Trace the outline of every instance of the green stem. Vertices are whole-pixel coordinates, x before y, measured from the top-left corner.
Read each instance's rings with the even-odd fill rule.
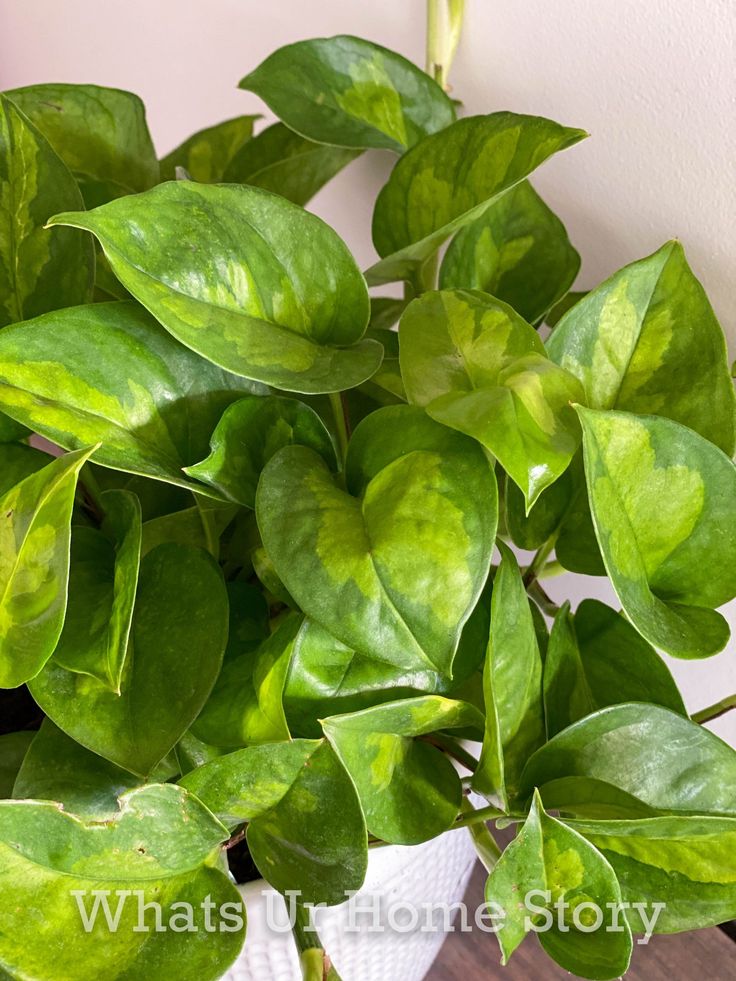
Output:
[[[488,872],[492,871],[501,855],[501,849],[485,822],[476,822],[466,825],[479,857]],[[462,807],[464,813],[471,814],[474,810],[468,801],[464,799]]]
[[[463,806],[463,814],[456,821],[453,825],[453,828],[473,826],[478,823],[484,823],[490,820],[509,817],[506,813],[497,807],[490,805],[479,809],[475,809],[470,804],[467,807]]]
[[[527,589],[538,577],[540,573],[545,566],[548,558],[554,547],[557,535],[555,533],[549,537],[537,551],[534,556],[531,562],[524,572],[523,581]]]
[[[461,741],[451,736],[440,733],[434,733],[431,737],[427,737],[426,741],[430,742],[434,745],[443,750],[446,754],[454,759],[472,773],[476,770],[478,764],[478,760],[464,748]]]
[[[702,724],[717,718],[736,708],[736,694],[733,694],[714,704],[691,715],[692,721]]]
[[[295,920],[292,931],[299,954],[303,981],[340,981],[340,977],[332,966],[329,958],[321,944],[319,937],[311,922],[311,911],[301,904],[297,902],[295,912]]]
[[[347,451],[349,436],[344,404],[340,392],[329,393],[330,401],[334,417],[338,442],[343,469],[345,462]]]
[[[552,560],[546,564],[543,568],[538,571],[537,575],[537,579],[541,581],[546,579],[553,578],[565,572],[565,568],[556,560]]]
[[[538,581],[534,580],[528,587],[527,591],[529,595],[539,607],[544,614],[552,618],[556,616],[560,608],[547,594]]]
[[[101,499],[102,492],[88,462],[83,468],[79,481],[86,499],[87,506],[97,519],[101,523],[105,515],[105,509]]]

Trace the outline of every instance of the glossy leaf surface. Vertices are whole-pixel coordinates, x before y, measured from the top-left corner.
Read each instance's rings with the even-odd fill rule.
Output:
[[[136,497],[131,492],[111,490],[100,495],[105,512],[102,530],[84,527],[76,528],[72,536],[69,598],[64,626],[54,654],[55,662],[69,670],[91,675],[113,690],[118,692],[126,658],[138,577],[142,532],[140,506]]]
[[[233,157],[224,173],[223,179],[227,182],[250,184],[278,194],[295,204],[306,205],[319,190],[348,164],[359,156],[361,151],[326,145],[305,138],[281,123],[277,123],[268,127],[244,145]]]
[[[127,91],[94,85],[54,83],[28,86],[10,91],[6,94],[36,125],[79,182],[88,208],[110,199],[149,189],[159,180],[159,166],[145,119],[145,109],[139,97]]]
[[[547,953],[562,967],[578,976],[595,979],[615,979],[627,970],[632,951],[631,929],[625,924],[616,929],[618,919],[610,907],[621,903],[621,890],[614,871],[601,853],[579,834],[546,813],[536,794],[529,816],[515,839],[501,856],[486,884],[486,899],[499,905],[506,913],[503,928],[497,933],[505,964],[531,928],[531,917],[527,902],[547,911],[546,918],[550,928],[538,933],[538,939]],[[556,903],[569,904],[563,914],[550,908]],[[600,909],[598,914],[590,907],[591,902]]]
[[[94,271],[94,255],[92,245],[87,236],[76,237],[67,229],[48,230],[44,227],[49,218],[61,209],[82,208],[82,199],[74,178],[43,136],[12,101],[0,95],[0,267],[0,327],[62,307],[85,302],[90,298]]]
[[[381,347],[373,341],[361,341],[368,320],[369,306],[365,282],[342,240],[318,218],[279,197],[253,187],[229,185],[203,185],[185,180],[161,185],[146,193],[115,201],[93,211],[56,215],[51,223],[91,230],[98,238],[115,273],[128,290],[182,343],[228,371],[291,391],[324,392],[350,388],[369,378],[381,363]],[[197,242],[195,249],[184,246],[188,242]]]
[[[94,442],[102,443],[93,456],[96,463],[208,493],[207,486],[187,480],[180,470],[206,455],[210,435],[226,406],[254,390],[253,384],[217,368],[178,343],[136,304],[114,302],[67,309],[3,330],[0,336],[0,404],[6,411],[59,445],[72,449]],[[59,331],[64,332],[64,345],[59,345]]]
[[[474,789],[489,797],[498,797],[505,807],[516,794],[522,770],[528,758],[544,741],[544,718],[542,696],[542,663],[529,602],[516,559],[508,547],[499,541],[502,560],[494,578],[491,606],[490,633],[484,671],[483,687],[486,713],[485,733],[480,761],[473,780]]]
[[[440,271],[440,287],[480,289],[507,303],[530,323],[536,323],[568,290],[579,271],[580,256],[571,244],[561,222],[527,181],[523,181],[496,201],[474,222],[460,230],[448,247]]]
[[[434,669],[449,676],[462,627],[478,599],[488,571],[495,532],[496,500],[495,480],[482,451],[465,438],[429,420],[421,410],[403,405],[376,411],[358,427],[351,441],[346,468],[348,492],[338,487],[321,457],[307,447],[291,446],[280,450],[265,467],[257,493],[256,512],[265,548],[285,586],[303,611],[345,644],[369,655],[406,669]]]
[[[161,180],[175,180],[177,167],[183,168],[192,180],[203,183],[215,183],[224,180],[225,172],[235,156],[252,137],[254,122],[260,117],[251,115],[235,117],[196,132],[175,148],[160,161]]]
[[[226,498],[247,507],[254,508],[256,489],[261,472],[272,456],[284,446],[293,444],[307,446],[319,453],[331,469],[337,469],[334,447],[326,427],[314,410],[298,400],[275,396],[257,397],[245,397],[227,408],[211,437],[211,452],[207,459],[184,469],[188,475],[211,486]]]
[[[367,839],[364,820],[353,784],[330,745],[324,740],[295,740],[250,747],[216,759],[183,778],[182,784],[193,792],[227,825],[233,827],[248,821],[247,840],[251,855],[262,875],[278,890],[300,889],[303,902],[324,902],[331,906],[344,900],[346,890],[359,889],[363,882],[367,865]]]
[[[619,409],[635,413],[662,415],[688,426],[731,455],[736,447],[736,399],[729,369],[724,335],[702,287],[689,266],[679,242],[669,242],[651,256],[625,267],[573,306],[555,328],[547,345],[551,357],[578,377],[585,388],[585,403],[595,409]]]
[[[677,657],[706,657],[722,649],[730,636],[725,618],[712,610],[736,596],[736,468],[728,457],[693,431],[661,417],[644,417],[618,412],[601,412],[579,409],[584,431],[585,469],[595,529],[608,574],[629,619],[648,641]]]
[[[481,713],[469,703],[428,695],[378,706],[354,713],[330,717],[323,722],[323,730],[355,783],[365,816],[368,830],[379,839],[398,844],[416,844],[436,837],[451,826],[460,811],[462,789],[459,776],[451,761],[437,747],[420,738],[441,730],[457,728],[482,729],[483,721]]]
[[[429,292],[409,305],[401,319],[399,331],[401,371],[409,401],[425,407],[431,417],[478,440],[495,456],[524,493],[529,507],[543,490],[566,469],[579,443],[579,425],[570,404],[582,397],[582,389],[575,378],[548,360],[536,331],[505,304],[479,291],[454,290]]]
[[[367,277],[371,285],[414,277],[424,263],[454,233],[481,216],[490,204],[525,178],[551,155],[580,141],[586,134],[581,130],[567,128],[545,118],[500,112],[485,116],[474,116],[459,120],[442,132],[425,138],[399,161],[377,199],[373,217],[373,241],[381,260],[368,270]]]
[[[208,895],[218,910],[225,902],[239,902],[239,893],[222,872],[212,867],[221,842],[228,836],[224,827],[195,799],[174,785],[153,785],[130,792],[121,799],[119,814],[111,822],[83,821],[50,802],[0,801],[0,905],[4,929],[0,938],[0,967],[14,977],[61,981],[91,981],[141,978],[162,981],[172,969],[184,981],[216,981],[235,957],[243,941],[243,928],[214,934],[205,930],[203,902]],[[192,905],[195,930],[155,932],[151,912],[146,919],[147,930],[135,930],[139,920],[138,901],[132,890],[141,890],[144,902],[158,901],[166,912],[173,902],[188,902]],[[111,916],[120,914],[116,929],[111,928],[100,909],[95,925],[87,932],[73,891],[78,890],[86,914],[91,914],[95,890],[107,890]],[[115,893],[125,889],[125,898]]]
[[[32,695],[53,721],[77,742],[138,776],[148,776],[193,722],[209,696],[219,672],[227,638],[228,613],[227,596],[220,571],[208,554],[191,546],[161,545],[143,559],[131,635],[132,655],[127,656],[119,696],[93,677],[66,670],[52,660],[32,684]]]
[[[455,119],[454,106],[441,87],[417,67],[395,52],[359,38],[344,35],[303,41],[280,48],[240,82],[240,87],[254,92],[261,97],[285,124],[305,137],[323,143],[352,148],[386,148],[400,153],[426,135],[443,129]]]
[[[0,688],[16,687],[37,675],[53,652],[61,632],[65,615],[69,574],[70,522],[79,472],[91,452],[88,448],[58,458],[9,489],[0,499]]]

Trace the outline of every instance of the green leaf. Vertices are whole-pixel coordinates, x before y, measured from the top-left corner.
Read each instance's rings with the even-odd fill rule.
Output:
[[[102,443],[93,456],[97,464],[166,481],[204,493],[216,493],[185,478],[180,470],[204,457],[212,431],[227,405],[254,391],[253,384],[217,368],[178,343],[134,302],[112,302],[68,309],[4,329],[0,334],[0,404],[9,414],[57,444],[71,449],[94,442]],[[59,342],[60,332],[65,336],[63,346]]]
[[[583,396],[578,380],[548,360],[536,331],[509,306],[479,291],[452,290],[426,293],[408,306],[402,317],[399,330],[401,372],[409,401],[425,407],[431,417],[478,440],[495,456],[524,493],[528,506],[567,468],[579,443],[579,425],[570,404]]]
[[[34,698],[50,718],[75,741],[137,775],[147,777],[194,721],[207,699],[218,676],[227,638],[228,613],[227,596],[220,570],[210,556],[194,547],[170,544],[160,546],[143,559],[131,635],[131,652],[126,659],[119,696],[95,678],[65,670],[52,659],[30,687]]]
[[[555,618],[550,637],[544,669],[545,714],[549,737],[596,710],[610,705],[628,702],[648,702],[664,706],[687,717],[687,712],[674,680],[663,660],[626,620],[605,604],[595,600],[584,600],[573,617],[568,603],[564,604]]]
[[[242,912],[239,893],[224,873],[212,867],[227,831],[197,800],[175,785],[154,785],[132,791],[120,799],[120,811],[114,820],[85,822],[49,802],[0,801],[0,917],[4,925],[0,940],[0,967],[13,977],[60,981],[122,981],[134,978],[162,981],[173,971],[183,981],[216,981],[238,954],[243,938],[243,925],[227,933],[228,923],[215,912],[212,921],[217,933],[205,929],[204,900],[209,898],[216,912],[229,902]],[[78,904],[91,915],[95,898],[92,890],[107,890],[110,917],[120,912],[117,928],[113,930],[100,909],[94,926],[87,932]],[[146,931],[135,930],[139,920],[139,900],[145,903],[156,901],[163,909],[164,932],[156,932],[153,911],[145,911]],[[191,929],[181,928],[190,918],[171,904],[179,902],[192,904]],[[165,929],[172,915],[179,930]]]
[[[93,450],[85,448],[58,458],[12,487],[0,499],[0,688],[17,687],[37,675],[52,654],[61,633],[65,614],[69,574],[70,522],[79,471]]]
[[[528,758],[545,740],[542,694],[542,664],[531,609],[516,559],[508,547],[499,541],[501,560],[493,582],[490,629],[483,684],[486,714],[485,733],[480,761],[473,780],[474,789],[490,798],[499,798],[505,809],[516,795],[521,772]]]
[[[325,145],[306,139],[279,122],[268,127],[241,147],[233,157],[224,173],[223,180],[230,183],[241,183],[259,187],[278,194],[295,204],[305,206],[319,190],[348,164],[359,156],[361,151]]]
[[[567,802],[557,796],[553,805],[543,790],[546,784],[565,778],[577,776],[596,780],[615,788],[662,812],[736,814],[736,752],[708,730],[665,708],[647,703],[629,703],[605,708],[575,723],[554,737],[531,757],[523,773],[519,797],[529,796],[535,787],[539,787],[548,806],[568,810]]]
[[[679,242],[669,242],[652,255],[622,269],[579,302],[560,320],[547,344],[551,357],[578,377],[585,388],[585,404],[595,409],[615,409],[666,416],[692,429],[731,455],[736,447],[736,399],[729,369],[725,339],[702,286],[694,276]]]
[[[248,821],[246,837],[250,853],[261,874],[279,891],[301,890],[301,902],[332,905],[345,901],[345,891],[359,889],[363,882],[367,865],[367,838],[364,820],[354,786],[340,761],[326,740],[296,740],[253,746],[216,759],[183,778],[181,783],[198,797],[231,828]]]
[[[27,477],[41,469],[53,460],[50,455],[25,444],[9,444],[0,444],[0,495],[4,495],[16,485]]]
[[[500,112],[489,115],[470,117],[456,121],[444,131],[425,138],[399,161],[377,199],[373,219],[373,241],[381,260],[366,273],[370,285],[415,278],[424,263],[454,233],[479,218],[490,204],[525,178],[550,156],[577,143],[587,135],[581,130],[567,128],[545,118]]]
[[[331,469],[337,469],[334,446],[325,425],[314,410],[298,400],[276,396],[257,397],[249,396],[227,407],[210,440],[211,453],[204,461],[183,469],[188,475],[210,485],[226,498],[247,507],[254,508],[256,489],[261,472],[273,455],[284,446],[293,444],[307,446],[319,453]]]
[[[12,797],[13,788],[19,769],[20,769],[29,747],[36,734],[32,731],[23,731],[0,735],[0,799]]]
[[[622,902],[620,887],[613,869],[599,851],[577,832],[545,813],[536,794],[529,815],[515,839],[504,852],[489,877],[486,887],[486,900],[499,905],[506,913],[502,928],[497,934],[505,963],[533,926],[532,913],[539,915],[537,936],[543,948],[562,967],[578,976],[594,979],[614,979],[627,972],[632,950],[631,931],[625,921],[620,924],[613,908]],[[555,904],[568,904],[562,909]]]
[[[290,391],[330,392],[353,387],[371,376],[380,364],[382,350],[374,341],[361,341],[370,312],[366,284],[349,252],[336,233],[315,216],[277,196],[257,188],[231,185],[207,185],[181,181],[163,184],[146,193],[115,201],[93,211],[56,215],[50,223],[88,229],[98,237],[113,270],[125,287],[183,344],[230,372]],[[196,242],[196,248],[181,249],[181,242]]]
[[[159,181],[159,166],[146,122],[144,104],[136,95],[122,90],[82,84],[40,84],[12,90],[6,94],[36,125],[79,182],[87,207],[93,207],[107,200],[150,188]]]
[[[467,703],[426,694],[348,714],[332,716],[323,721],[324,732],[355,783],[369,831],[379,839],[397,844],[417,844],[435,837],[450,828],[458,814],[462,799],[462,789],[459,776],[452,762],[441,750],[420,738],[445,729],[472,727],[482,731],[483,717],[475,707]]]
[[[141,554],[146,555],[159,545],[172,542],[184,545],[191,545],[207,550],[211,550],[213,533],[217,542],[238,511],[235,506],[226,504],[210,511],[205,514],[199,505],[154,518],[144,523],[142,530],[142,539]]]
[[[400,153],[428,134],[441,130],[453,122],[455,114],[452,102],[437,83],[413,64],[394,52],[360,38],[343,36],[302,41],[281,48],[272,54],[256,69],[240,81],[240,87],[256,93],[289,128],[316,142],[352,148],[386,148]]]
[[[736,469],[732,461],[705,439],[675,422],[659,417],[639,417],[624,413],[578,409],[584,432],[585,470],[596,533],[608,574],[629,620],[649,642],[677,657],[707,657],[724,648],[730,629],[722,616],[712,610],[736,596]]]
[[[528,181],[523,181],[496,201],[476,221],[460,230],[448,247],[440,269],[440,287],[444,289],[453,287],[479,289],[507,303],[530,323],[536,323],[567,292],[579,271],[580,256],[571,244],[562,223],[543,201]]]
[[[111,490],[100,495],[105,517],[100,531],[87,527],[75,528],[72,537],[69,594],[65,623],[54,654],[55,662],[68,670],[91,675],[118,694],[128,648],[128,641],[133,613],[141,549],[141,515],[139,502],[131,492]]]
[[[81,746],[65,734],[46,717],[37,733],[30,734],[35,737],[18,773],[12,793],[15,798],[57,801],[62,804],[66,810],[82,817],[113,816],[118,810],[118,797],[140,785],[140,779]],[[178,774],[164,761],[154,775],[154,781],[162,781]]]
[[[43,136],[10,100],[0,94],[0,327],[62,307],[84,302],[90,299],[94,272],[94,250],[87,237],[75,236],[66,229],[45,230],[49,217],[61,209],[77,209],[83,206],[80,193],[72,176]]]
[[[12,443],[24,439],[30,435],[30,430],[23,426],[4,414],[0,412],[0,445]]]
[[[578,302],[587,295],[588,291],[570,291],[558,301],[552,309],[548,311],[544,319],[545,324],[551,329],[555,328],[564,315]]]
[[[488,572],[496,525],[496,492],[494,476],[479,446],[431,421],[421,410],[406,405],[379,409],[361,423],[351,440],[346,467],[348,493],[337,485],[321,457],[307,447],[286,446],[271,459],[262,473],[255,508],[264,545],[280,579],[303,611],[347,645],[367,655],[410,670],[431,668],[449,676],[463,625],[476,604]]]
[[[654,928],[654,933],[674,933],[710,927],[736,918],[736,818],[689,816],[685,817],[658,817],[638,820],[567,823],[594,844],[612,866],[618,879],[625,902],[646,904],[647,919],[651,919],[654,904],[661,906]],[[642,917],[642,909],[631,908],[626,915],[634,932],[645,932],[649,926]]]
[[[283,692],[295,638],[302,621],[298,614],[292,613],[283,619],[273,634],[264,640],[256,651],[249,651],[227,659],[211,695],[191,729],[195,736],[209,745],[233,749],[238,747],[268,742],[276,742],[291,738],[283,708]]]
[[[184,168],[192,180],[204,183],[215,183],[224,180],[226,170],[241,149],[252,139],[254,122],[258,119],[259,115],[247,115],[229,119],[213,126],[205,128],[195,133],[160,160],[160,180],[175,180],[177,167]]]

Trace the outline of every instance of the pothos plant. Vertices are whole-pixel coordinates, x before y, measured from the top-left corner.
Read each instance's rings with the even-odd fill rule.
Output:
[[[661,653],[703,659],[723,649],[730,632],[716,608],[736,595],[735,397],[721,328],[677,241],[627,266],[587,294],[569,293],[581,262],[561,223],[527,180],[537,167],[586,135],[550,120],[504,111],[467,118],[446,92],[446,75],[460,28],[461,4],[430,3],[429,74],[393,52],[353,36],[303,41],[278,50],[241,81],[281,119],[253,134],[257,116],[241,116],[203,130],[158,161],[138,97],[92,85],[39,84],[3,94],[0,115],[0,495],[0,675],[4,734],[0,742],[0,967],[7,977],[38,981],[218,977],[238,954],[245,928],[203,929],[202,898],[219,908],[240,898],[229,871],[301,893],[295,934],[307,977],[337,976],[307,925],[310,903],[336,904],[363,882],[371,846],[417,843],[465,825],[490,871],[485,896],[507,912],[498,938],[505,961],[531,928],[518,896],[534,888],[568,904],[539,942],[557,963],[583,977],[612,978],[625,972],[642,918],[634,903],[666,902],[655,928],[665,934],[716,924],[736,915],[736,752],[700,724],[735,701],[689,716]],[[378,150],[395,161],[372,215],[377,261],[362,274],[340,237],[304,206],[325,183],[361,154]],[[136,932],[137,907],[120,902],[116,931],[101,919],[86,932],[73,894],[105,889],[165,904],[193,903],[195,931]],[[553,605],[541,583],[559,568],[609,578],[622,609],[594,601]],[[574,913],[585,903],[603,907],[599,927]],[[503,825],[518,829],[503,853],[494,835]],[[402,282],[403,292],[369,296],[368,287]],[[619,931],[607,930],[620,903],[627,907]]]

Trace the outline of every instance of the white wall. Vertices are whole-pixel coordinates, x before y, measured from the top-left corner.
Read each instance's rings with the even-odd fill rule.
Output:
[[[734,52],[736,48],[736,15],[729,0],[467,0],[466,30],[452,75],[455,95],[463,99],[468,113],[507,109],[542,114],[589,131],[592,138],[549,163],[534,182],[565,222],[584,260],[579,285],[589,287],[623,264],[650,252],[670,237],[680,237],[728,332],[732,351],[736,355],[736,314],[732,301],[736,248],[736,149]],[[156,144],[164,153],[197,127],[261,107],[255,96],[236,90],[237,81],[277,46],[305,37],[352,32],[392,47],[422,63],[424,0],[103,0],[0,0],[0,89],[42,81],[90,81],[132,89],[145,99]],[[354,163],[315,202],[313,208],[337,228],[365,266],[373,259],[369,232],[372,200],[388,172],[390,157],[377,152]],[[690,707],[699,708],[736,690],[736,644],[728,652],[703,663],[680,662],[673,665]],[[601,581],[551,582],[551,594],[600,592]],[[736,744],[736,712],[713,727]]]

